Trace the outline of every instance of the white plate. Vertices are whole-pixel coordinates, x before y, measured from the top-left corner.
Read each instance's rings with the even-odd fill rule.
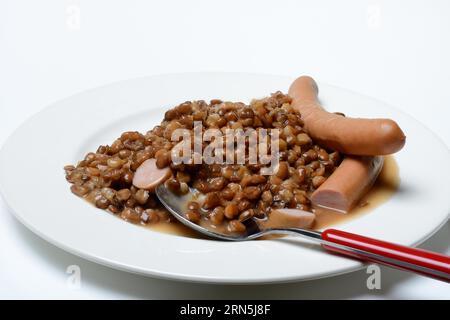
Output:
[[[264,283],[310,279],[345,273],[362,267],[361,263],[325,253],[315,244],[299,239],[241,242],[228,242],[194,239],[159,233],[120,220],[108,213],[93,207],[70,192],[62,170],[64,165],[74,163],[99,145],[110,143],[124,131],[131,130],[146,131],[161,121],[165,109],[186,100],[219,98],[247,102],[252,98],[265,96],[277,90],[286,91],[292,79],[278,76],[226,73],[194,73],[156,76],[120,82],[81,93],[56,103],[25,122],[6,142],[0,153],[0,190],[11,210],[22,223],[49,242],[74,254],[111,267],[156,277],[219,283]],[[417,245],[429,237],[447,220],[450,209],[450,157],[448,149],[429,131],[414,119],[380,102],[342,89],[320,84],[320,97],[326,107],[353,116],[386,117],[397,120],[407,135],[406,147],[396,156],[400,169],[401,184],[399,192],[387,202],[368,214],[339,226],[341,229],[406,245]]]

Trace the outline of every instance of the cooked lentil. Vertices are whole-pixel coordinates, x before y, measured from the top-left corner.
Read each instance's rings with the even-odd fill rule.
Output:
[[[205,196],[189,203],[186,212],[186,218],[197,223],[208,223],[214,226],[222,226],[230,232],[245,232],[246,222],[254,217],[266,219],[273,208],[295,208],[312,211],[309,195],[321,185],[340,163],[340,153],[318,146],[303,129],[303,121],[300,114],[290,105],[291,97],[277,92],[268,97],[252,101],[249,105],[239,102],[235,103],[214,99],[208,103],[204,101],[187,101],[167,111],[161,124],[144,134],[133,131],[125,132],[110,145],[99,146],[96,152],[89,152],[76,166],[68,165],[64,167],[67,181],[72,184],[71,191],[76,195],[85,198],[99,208],[107,210],[130,222],[145,224],[175,221],[163,208],[154,194],[146,190],[136,188],[131,184],[136,170],[145,160],[155,157],[157,168],[171,167],[173,176],[166,181],[168,187],[175,192],[183,194],[189,192],[189,187],[193,187]],[[182,164],[176,165],[171,162],[171,149],[179,142],[170,140],[173,131],[179,128],[193,130],[194,121],[201,121],[204,129],[216,128],[225,133],[225,129],[250,128],[280,129],[280,136],[278,140],[279,146],[279,164],[274,175],[264,176],[260,174],[261,164],[250,164],[246,157],[246,165],[226,164]],[[270,148],[270,144],[259,143],[258,148]]]

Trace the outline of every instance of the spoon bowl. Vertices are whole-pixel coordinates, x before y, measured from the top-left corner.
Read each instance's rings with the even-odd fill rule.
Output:
[[[156,188],[155,192],[158,198],[167,210],[180,222],[186,226],[198,232],[211,238],[213,238],[230,241],[242,241],[253,240],[261,237],[267,235],[275,234],[279,235],[284,234],[293,234],[303,236],[309,238],[313,237],[318,240],[321,240],[321,232],[297,228],[268,228],[262,229],[254,218],[250,219],[247,223],[246,232],[241,234],[239,233],[230,233],[220,232],[220,230],[212,227],[208,227],[192,222],[186,218],[185,214],[188,202],[195,198],[195,192],[191,189],[186,195],[180,196],[168,189],[165,184],[161,184]]]

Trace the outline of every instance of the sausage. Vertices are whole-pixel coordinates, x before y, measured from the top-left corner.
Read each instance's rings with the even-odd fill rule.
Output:
[[[152,191],[160,184],[162,183],[172,175],[172,173],[169,167],[166,167],[160,170],[156,165],[156,159],[152,158],[143,162],[137,169],[134,175],[132,183],[135,187]]]
[[[340,115],[328,112],[322,108],[318,101],[318,88],[316,83],[310,76],[301,76],[292,83],[289,89],[289,94],[293,100],[293,106],[300,112],[304,122],[305,131],[316,141],[329,148],[346,154],[359,155],[385,155],[394,153],[398,151],[404,146],[406,137],[396,122],[390,119],[375,119],[353,118],[344,117]]]
[[[258,225],[260,229],[277,228],[287,228],[291,227],[296,228],[303,228],[307,229],[311,228],[313,224],[315,219],[315,215],[310,212],[297,209],[290,209],[285,208],[281,209],[276,209],[271,211],[267,220],[256,220]]]
[[[345,213],[351,210],[367,192],[373,185],[381,170],[384,162],[384,157],[380,156],[365,156],[361,157],[355,156],[346,156],[343,160],[340,165],[317,190],[312,193],[311,198],[313,206],[331,209]]]

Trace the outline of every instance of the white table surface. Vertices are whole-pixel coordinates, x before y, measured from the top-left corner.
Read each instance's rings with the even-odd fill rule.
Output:
[[[320,81],[343,87],[381,99],[407,112],[427,125],[449,146],[450,142],[450,43],[450,1],[378,1],[374,0],[336,1],[198,1],[102,1],[72,0],[10,1],[0,0],[0,146],[20,123],[52,102],[84,90],[119,80],[161,73],[199,71],[240,71],[291,75],[310,74]],[[16,221],[0,199],[0,298],[271,298],[450,299],[450,285],[399,271],[382,268],[381,290],[369,290],[366,286],[367,274],[363,271],[326,279],[298,283],[261,286],[232,286],[195,284],[151,279],[103,267],[69,254],[40,239]],[[450,223],[448,223],[421,247],[450,255]],[[77,264],[81,269],[81,288],[75,289],[67,285],[66,267]]]

